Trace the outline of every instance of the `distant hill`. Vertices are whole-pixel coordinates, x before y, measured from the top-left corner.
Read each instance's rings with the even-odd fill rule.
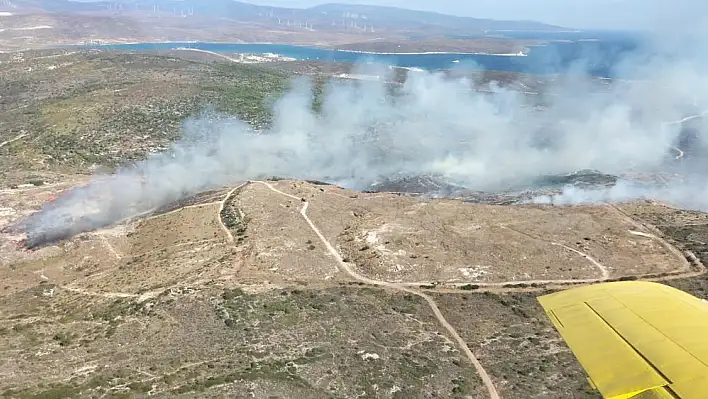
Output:
[[[538,35],[553,35],[569,29],[531,21],[502,21],[455,16],[390,7],[337,4],[325,4],[305,9],[265,6],[229,0],[0,0],[0,10],[4,15],[0,17],[0,51],[51,46],[58,44],[193,41],[290,44],[361,51],[390,52],[428,52],[433,51],[499,54],[516,54],[544,41]],[[25,30],[41,25],[43,30],[27,35]]]
[[[45,12],[68,13],[75,12],[98,11],[104,10],[105,6],[99,2],[77,2],[65,0],[7,0],[0,3],[0,10],[16,13],[38,12],[41,11]]]
[[[264,6],[230,0],[130,0],[108,1],[32,0],[11,0],[0,3],[0,11],[16,12],[91,13],[101,12],[118,13],[162,13],[253,22],[260,22],[311,28],[319,30],[359,30],[363,32],[392,31],[408,31],[426,34],[484,34],[489,31],[502,30],[537,31],[561,31],[567,28],[531,21],[504,21],[453,16],[436,13],[381,6],[340,4],[335,3],[321,5],[305,9]]]
[[[381,25],[390,24],[415,26],[421,28],[426,26],[433,27],[442,27],[453,30],[475,30],[479,31],[504,30],[551,31],[560,31],[569,29],[533,21],[506,21],[454,16],[432,12],[411,10],[401,8],[380,6],[331,3],[308,8],[308,11],[316,12],[331,18],[348,18]]]

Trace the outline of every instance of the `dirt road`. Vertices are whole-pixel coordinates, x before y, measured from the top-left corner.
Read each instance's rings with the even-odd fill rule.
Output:
[[[412,294],[423,298],[428,304],[439,322],[455,340],[461,349],[473,365],[483,382],[488,392],[491,399],[501,399],[493,382],[484,368],[452,325],[447,321],[434,300],[429,296],[419,291],[414,290],[395,283],[383,281],[373,280],[364,276],[360,275],[353,270],[348,263],[344,261],[342,256],[326,238],[307,215],[307,210],[310,203],[298,197],[281,191],[264,181],[253,181],[256,183],[264,185],[271,190],[282,195],[299,201],[303,201],[303,205],[300,210],[300,214],[327,249],[330,254],[335,258],[340,268],[353,278],[367,284],[384,287]]]
[[[5,146],[26,136],[28,135],[25,133],[23,133],[11,139],[0,143],[0,148],[4,147]]]
[[[684,269],[689,270],[691,269],[691,264],[681,252],[675,247],[663,238],[660,231],[652,226],[640,223],[633,219],[629,215],[616,205],[610,203],[607,207],[613,210],[628,223],[633,225],[637,230],[641,230],[643,229],[651,231],[651,234],[645,233],[640,231],[630,231],[630,234],[642,236],[655,240],[662,246],[673,254],[682,265]]]
[[[535,236],[530,234],[505,225],[501,225],[501,227],[515,232],[519,234],[523,235],[534,240],[546,242],[552,245],[561,247],[572,252],[576,253],[586,259],[598,268],[599,272],[600,270],[601,277],[597,279],[589,279],[585,281],[594,282],[601,281],[609,279],[610,274],[608,268],[595,259],[589,255],[583,252],[568,246],[555,242],[548,241]],[[535,280],[537,281],[525,282],[523,283],[539,283],[539,280]],[[553,280],[557,282],[563,280]],[[577,280],[567,280],[570,281],[579,281]]]

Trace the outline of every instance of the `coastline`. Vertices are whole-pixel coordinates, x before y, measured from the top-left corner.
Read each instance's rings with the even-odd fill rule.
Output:
[[[333,48],[323,48],[325,49],[334,51],[354,53],[378,55],[483,55],[494,56],[517,57],[524,57],[529,55],[521,51],[514,53],[497,53],[475,52],[452,52],[446,51],[412,52],[380,52],[357,50],[353,50]]]
[[[237,63],[253,63],[276,62],[285,62],[296,61],[296,58],[282,56],[282,55],[274,53],[260,53],[256,54],[246,53],[237,53],[240,57],[237,59],[221,53],[213,51],[186,47],[178,47],[172,50],[179,51],[186,51],[197,52],[212,55],[218,57]]]
[[[92,46],[99,47],[103,46],[122,45],[130,45],[153,44],[185,44],[206,43],[192,40],[176,41],[124,41],[113,39],[104,40],[102,39],[95,39],[101,43],[99,44],[88,44],[84,42],[79,42],[72,45],[85,46]]]
[[[352,63],[367,62],[367,57],[372,57],[374,62],[399,67],[417,68],[425,70],[440,70],[453,69],[470,61],[466,68],[524,73],[541,75],[556,74],[568,67],[568,63],[577,56],[571,51],[564,53],[565,47],[552,48],[554,41],[542,44],[527,46],[516,54],[473,52],[460,53],[444,51],[426,52],[371,52],[334,48],[330,46],[317,46],[297,44],[259,43],[241,43],[230,41],[216,41],[212,42],[172,40],[154,41],[138,41],[121,38],[98,43],[84,42],[77,44],[62,44],[46,45],[41,48],[78,49],[89,51],[117,51],[134,52],[171,51],[180,47],[226,54],[246,54],[242,62],[257,63],[262,55],[264,61],[270,61],[274,59],[321,62],[337,62]],[[560,58],[547,67],[543,60],[545,54],[557,50],[568,59]],[[613,77],[611,71],[604,67],[585,71],[595,77]],[[551,45],[550,51],[543,49]],[[232,57],[241,61],[241,57]],[[581,45],[586,42],[576,41]],[[572,50],[574,46],[567,46]]]
[[[341,49],[334,47],[327,47],[299,44],[278,43],[268,42],[221,42],[217,41],[213,42],[197,41],[193,40],[175,41],[135,41],[101,40],[101,44],[97,44],[93,45],[84,43],[77,43],[77,45],[86,45],[99,47],[103,46],[120,45],[177,44],[192,44],[215,45],[278,45],[307,48],[311,49],[329,51],[376,55],[460,55],[464,56],[469,55],[497,56],[508,57],[525,57],[529,55],[521,49],[518,53],[500,53],[478,52],[462,52],[440,51],[414,52],[381,52],[357,50]]]

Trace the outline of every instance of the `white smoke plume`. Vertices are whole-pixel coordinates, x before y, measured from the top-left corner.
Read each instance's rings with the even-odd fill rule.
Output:
[[[362,190],[380,178],[398,175],[436,174],[475,190],[504,190],[514,183],[546,174],[564,173],[587,168],[618,175],[629,170],[652,171],[662,170],[673,156],[683,124],[671,122],[708,108],[708,67],[698,61],[693,50],[685,57],[662,50],[664,46],[652,46],[651,50],[627,59],[621,66],[622,76],[634,76],[634,81],[617,81],[604,90],[592,79],[558,77],[545,97],[545,111],[533,107],[539,96],[529,96],[491,84],[484,93],[473,90],[469,79],[451,79],[441,73],[411,72],[403,85],[390,94],[389,69],[364,66],[362,73],[380,76],[378,81],[352,82],[332,81],[325,90],[321,113],[312,112],[312,86],[310,80],[300,77],[274,106],[272,126],[263,132],[254,132],[247,123],[226,116],[204,115],[184,121],[183,138],[164,153],[117,171],[114,175],[97,177],[93,184],[72,190],[17,225],[29,234],[29,246],[66,237],[79,232],[101,227],[207,189],[269,176],[323,180]],[[591,192],[571,188],[556,196],[536,198],[536,202],[572,203],[625,200],[650,196],[693,208],[708,209],[708,200],[697,196],[707,191],[706,178],[699,178],[702,165],[682,170],[691,173],[691,182],[660,188],[637,187],[622,181],[610,190]],[[699,126],[698,147],[705,141],[708,130]]]

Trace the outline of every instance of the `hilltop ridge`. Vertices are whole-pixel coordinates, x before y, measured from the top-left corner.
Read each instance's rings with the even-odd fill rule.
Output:
[[[306,8],[298,8],[258,5],[240,1],[228,0],[212,0],[207,2],[195,0],[132,0],[110,1],[82,1],[58,0],[48,1],[26,0],[14,0],[6,4],[0,4],[0,9],[18,13],[29,12],[74,13],[132,14],[157,12],[157,8],[165,14],[174,13],[188,17],[207,17],[245,21],[271,21],[280,18],[288,18],[310,24],[317,24],[320,30],[328,29],[335,30],[339,27],[331,22],[333,18],[349,22],[358,21],[365,24],[376,24],[377,30],[438,29],[439,33],[464,31],[468,33],[484,33],[490,30],[535,30],[550,31],[569,30],[563,27],[532,21],[506,21],[449,15],[440,13],[385,6],[329,3]]]
[[[557,207],[472,205],[453,200],[429,201],[386,193],[360,193],[335,186],[291,180],[255,181],[202,193],[130,222],[82,234],[55,245],[29,252],[13,246],[13,236],[1,233],[5,287],[0,297],[2,343],[0,359],[33,373],[15,373],[5,379],[5,396],[27,395],[64,396],[110,393],[216,396],[222,394],[316,398],[328,392],[342,398],[385,391],[385,397],[463,394],[487,398],[486,390],[510,398],[583,396],[594,397],[582,371],[534,300],[537,294],[577,284],[622,279],[653,279],[683,285],[703,281],[704,268],[689,249],[629,216],[649,218],[667,211],[659,205]],[[14,219],[67,185],[0,193],[5,216]],[[684,214],[696,221],[705,221],[705,216]]]
[[[521,20],[500,20],[462,16],[458,16],[435,12],[407,9],[398,7],[336,3],[327,3],[306,9],[332,16],[347,16],[353,18],[360,18],[372,23],[407,24],[418,24],[418,27],[426,26],[429,30],[431,26],[443,27],[447,30],[476,30],[481,34],[496,30],[554,31],[567,31],[572,29],[535,21]]]

